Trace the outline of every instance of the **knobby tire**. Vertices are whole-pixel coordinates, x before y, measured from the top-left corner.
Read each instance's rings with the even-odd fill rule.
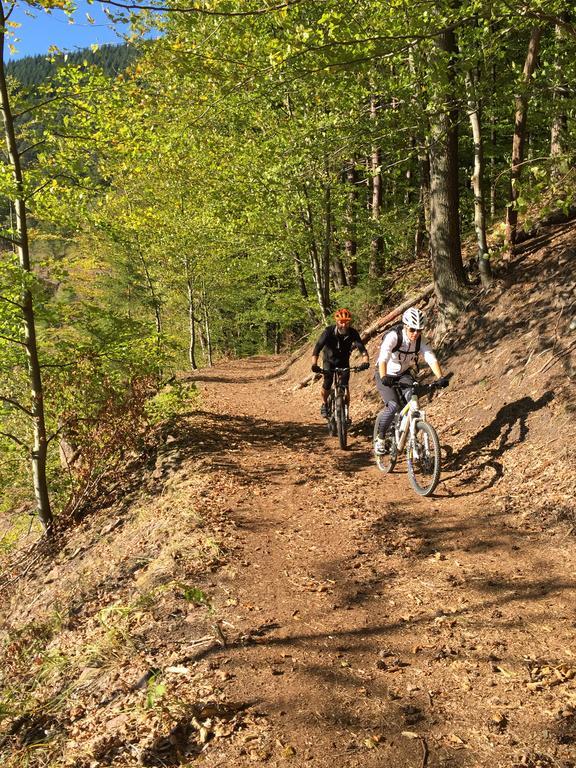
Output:
[[[337,396],[335,404],[335,409],[336,425],[340,448],[345,450],[347,446],[347,435],[346,410],[344,400],[342,396]]]
[[[408,468],[408,476],[411,486],[419,495],[428,496],[432,494],[439,481],[441,469],[441,457],[439,440],[436,432],[432,426],[426,422],[418,421],[415,426],[414,438],[419,445],[420,456],[417,460],[412,457],[413,444],[411,438],[408,442],[406,453]]]
[[[395,467],[397,458],[389,452],[381,455],[375,453],[376,462],[378,469],[384,473],[391,473]],[[373,435],[373,446],[374,446],[378,437],[378,426],[381,413],[384,409],[377,414],[374,424]],[[395,439],[393,435],[393,427],[390,427],[387,434],[390,441],[391,448]]]

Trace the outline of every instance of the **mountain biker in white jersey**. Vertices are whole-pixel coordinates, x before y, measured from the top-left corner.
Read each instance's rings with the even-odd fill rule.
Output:
[[[411,307],[402,314],[402,328],[393,329],[384,336],[376,365],[375,376],[376,387],[386,406],[380,416],[378,426],[378,438],[375,444],[375,453],[385,453],[385,444],[384,437],[394,418],[396,412],[400,406],[393,385],[396,381],[409,384],[413,381],[413,376],[407,371],[415,366],[420,352],[438,380],[443,382],[446,378],[443,374],[439,363],[434,352],[422,337],[422,330],[425,325],[425,317],[419,309]]]

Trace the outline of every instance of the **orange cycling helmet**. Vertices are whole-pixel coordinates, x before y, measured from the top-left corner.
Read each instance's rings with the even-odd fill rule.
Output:
[[[344,308],[340,308],[335,312],[334,316],[336,321],[341,322],[352,322],[352,314],[348,309]]]

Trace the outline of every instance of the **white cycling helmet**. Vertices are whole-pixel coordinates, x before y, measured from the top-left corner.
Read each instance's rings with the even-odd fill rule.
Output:
[[[425,318],[423,313],[415,307],[411,307],[404,312],[402,316],[402,323],[414,330],[422,330],[425,325]]]

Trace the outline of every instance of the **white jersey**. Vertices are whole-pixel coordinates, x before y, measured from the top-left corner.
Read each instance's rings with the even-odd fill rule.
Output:
[[[386,375],[399,375],[414,366],[417,355],[416,350],[416,346],[418,339],[411,341],[403,327],[402,332],[402,341],[399,349],[395,352],[391,351],[396,347],[398,340],[398,335],[395,329],[386,334],[382,342],[378,359],[376,363],[377,369],[382,362],[386,364]],[[438,360],[433,351],[421,335],[419,353],[423,355],[425,361],[429,366]]]

